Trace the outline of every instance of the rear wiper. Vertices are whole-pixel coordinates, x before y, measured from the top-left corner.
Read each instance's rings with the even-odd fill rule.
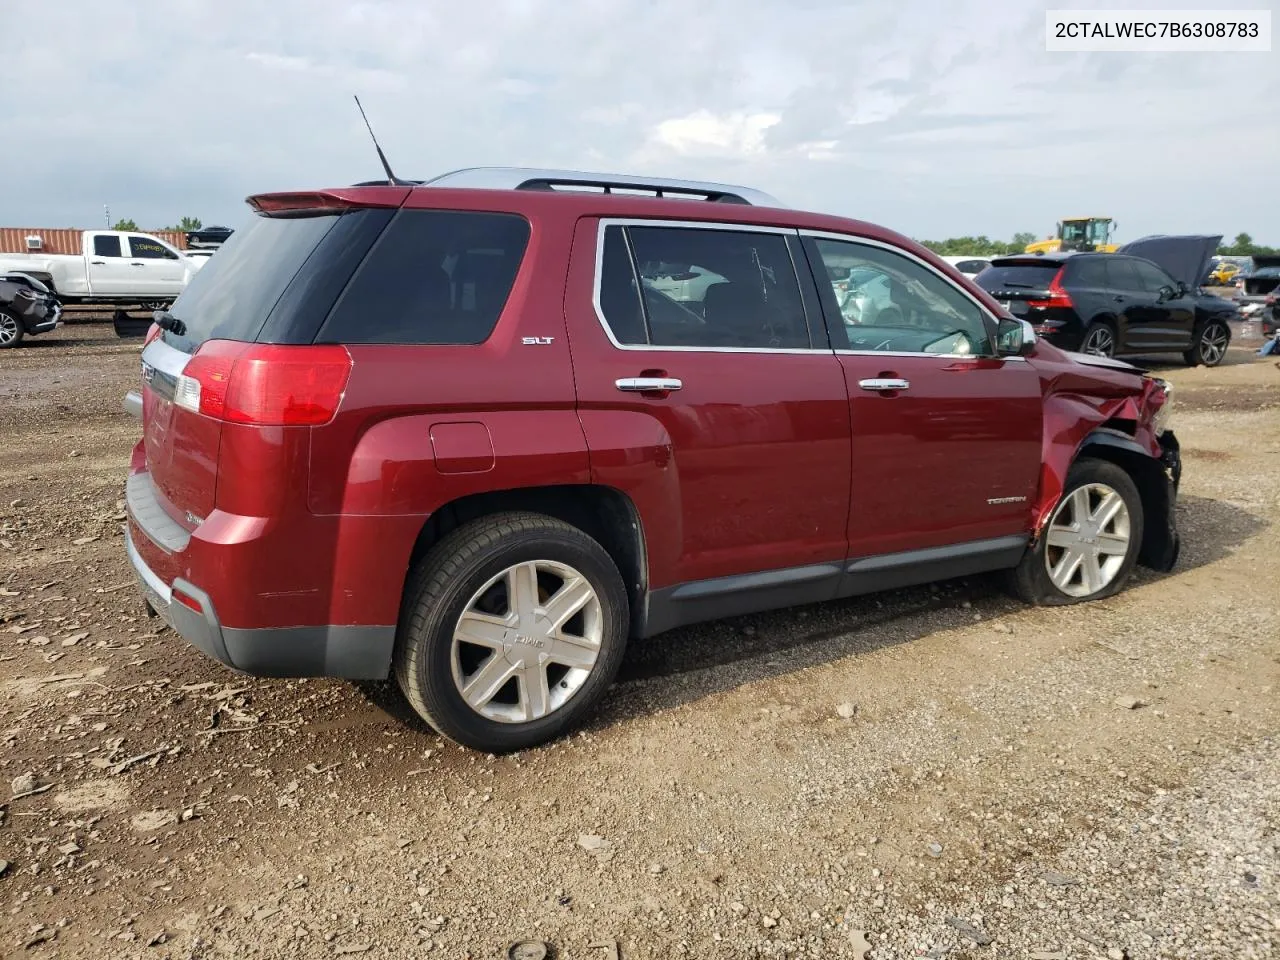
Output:
[[[185,323],[167,311],[165,310],[157,310],[153,312],[154,322],[162,329],[173,333],[178,336],[182,336],[186,330]]]

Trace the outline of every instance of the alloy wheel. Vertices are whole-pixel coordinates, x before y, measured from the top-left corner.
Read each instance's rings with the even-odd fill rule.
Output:
[[[1115,352],[1115,339],[1110,329],[1105,326],[1097,326],[1089,332],[1080,351],[1086,354],[1112,358]]]
[[[587,578],[570,566],[552,561],[539,560],[514,564],[492,578],[473,595],[455,626],[451,651],[452,674],[456,688],[471,709],[489,720],[506,723],[525,723],[538,720],[560,709],[580,690],[592,672],[600,653],[604,620],[601,602]]]
[[[17,319],[11,315],[5,312],[0,312],[0,345],[9,345],[13,343],[18,339],[19,331]]]
[[[1124,500],[1116,490],[1106,484],[1092,483],[1076,488],[1059,503],[1050,521],[1046,535],[1045,565],[1051,581],[1064,594],[1077,598],[1093,595],[1109,586],[1123,567],[1130,545],[1130,514]]]
[[[1216,366],[1225,356],[1229,340],[1229,332],[1220,324],[1215,322],[1207,325],[1202,333],[1200,351],[1203,363],[1207,366]]]

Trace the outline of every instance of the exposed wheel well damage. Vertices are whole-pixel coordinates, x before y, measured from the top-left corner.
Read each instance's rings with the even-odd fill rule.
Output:
[[[638,512],[629,497],[614,488],[596,485],[558,485],[487,492],[457,499],[442,506],[427,519],[415,542],[406,576],[435,543],[458,527],[485,516],[506,511],[527,511],[546,515],[577,527],[601,544],[615,562],[627,587],[633,633],[642,621],[648,582],[643,530]]]
[[[1167,519],[1170,514],[1170,480],[1166,463],[1149,455],[1127,436],[1104,430],[1096,431],[1087,438],[1078,450],[1077,459],[1085,457],[1109,461],[1124,469],[1133,480],[1142,499],[1143,514],[1146,519],[1138,560],[1141,565],[1163,571],[1171,569],[1177,559],[1179,544],[1176,532]],[[1176,456],[1176,441],[1172,441]]]

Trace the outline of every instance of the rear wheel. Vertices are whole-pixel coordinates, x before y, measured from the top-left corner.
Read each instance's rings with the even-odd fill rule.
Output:
[[[1192,348],[1184,353],[1184,360],[1189,365],[1203,365],[1207,367],[1217,366],[1225,357],[1230,339],[1230,331],[1226,324],[1219,320],[1209,320],[1197,331]]]
[[[0,349],[17,347],[21,342],[25,332],[22,322],[10,312],[0,309]]]
[[[1087,354],[1111,358],[1115,356],[1116,348],[1116,337],[1113,328],[1105,322],[1093,322],[1088,328],[1083,339],[1080,352]]]
[[[455,530],[427,554],[411,576],[396,646],[394,675],[412,707],[439,732],[462,745],[489,752],[519,750],[550,740],[579,722],[594,708],[617,674],[626,642],[629,619],[626,589],[616,566],[600,544],[575,527],[539,514],[505,513],[479,520]]]
[[[1027,551],[1012,577],[1016,594],[1026,602],[1039,605],[1061,605],[1108,597],[1119,591],[1135,565],[1143,534],[1143,515],[1141,497],[1131,477],[1120,467],[1107,461],[1087,458],[1075,462],[1069,471],[1063,493],[1034,548]]]

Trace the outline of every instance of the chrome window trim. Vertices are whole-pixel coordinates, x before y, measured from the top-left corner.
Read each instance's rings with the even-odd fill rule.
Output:
[[[827,239],[835,241],[873,246],[901,256],[917,264],[960,294],[977,308],[981,316],[989,319],[998,327],[999,318],[969,292],[914,253],[899,246],[869,237],[818,230],[802,229],[797,231],[802,238]],[[954,353],[940,354],[925,352],[903,352],[859,351],[836,349],[836,354],[894,356],[940,356],[952,358],[974,357],[988,359],[1021,360],[1025,362],[1025,358],[1002,357],[998,352],[989,355],[961,354]],[[994,338],[991,343],[994,349]]]
[[[835,349],[835,354],[842,356],[899,357],[935,358],[953,361],[958,360],[967,360],[975,362],[985,360],[999,360],[1005,362],[1013,362],[1026,363],[1028,358],[1017,356],[996,356],[954,353],[913,352],[899,351],[864,351],[844,349]]]
[[[713,221],[637,218],[600,218],[598,222],[592,300],[596,318],[613,348],[625,351],[651,353],[716,353],[829,355],[833,352],[829,347],[812,345],[812,329],[808,330],[812,346],[805,348],[671,346],[647,344],[622,344],[616,338],[604,315],[601,303],[605,235],[609,227],[650,226],[657,227],[719,230],[729,232],[749,232],[773,234],[784,240],[799,233],[795,228],[742,224],[723,221]],[[787,251],[798,286],[801,281],[788,244]]]

